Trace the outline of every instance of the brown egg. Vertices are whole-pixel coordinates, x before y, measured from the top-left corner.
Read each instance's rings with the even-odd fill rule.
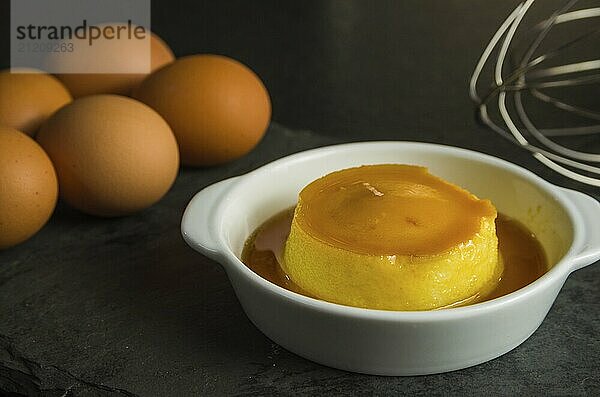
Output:
[[[0,124],[11,127],[24,132],[31,136],[35,134],[42,122],[46,120],[51,114],[72,100],[71,95],[59,80],[53,76],[39,71],[28,69],[28,73],[12,73],[8,70],[0,71]]]
[[[211,55],[197,55],[182,58],[154,73],[142,82],[133,95],[157,110],[169,123],[179,143],[182,162],[188,165],[199,166],[219,164],[241,157],[255,147],[264,134],[270,122],[271,104],[267,90],[256,74],[239,62],[223,56]]]
[[[37,138],[54,163],[60,185],[60,195],[66,202],[84,212],[100,216],[118,216],[132,213],[148,207],[156,202],[168,191],[175,179],[179,164],[177,143],[168,125],[160,115],[144,104],[133,99],[115,95],[96,95],[77,99],[60,110],[42,126]]]
[[[56,75],[64,84],[75,98],[95,94],[111,94],[130,95],[132,91],[148,74],[104,73],[66,73]],[[151,53],[150,64],[150,70],[154,71],[163,66],[171,62],[175,59],[173,52],[165,42],[155,34],[152,34],[150,40],[150,49]],[[112,53],[108,53],[102,57],[108,62],[117,63],[124,68],[130,67],[140,61],[142,50],[124,48],[116,54]],[[97,45],[98,51],[112,51]],[[58,62],[63,62],[64,57],[58,58]]]
[[[50,217],[56,205],[58,190],[57,178],[52,163],[41,147],[32,139],[24,133],[8,127],[0,126],[0,249],[11,247],[28,239],[40,230],[46,223]]]

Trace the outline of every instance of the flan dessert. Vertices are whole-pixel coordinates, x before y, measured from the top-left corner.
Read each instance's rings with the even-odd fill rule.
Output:
[[[489,200],[483,200],[463,189],[431,174],[424,167],[398,164],[364,165],[363,166],[336,171],[310,183],[300,192],[280,265],[291,281],[312,296],[328,301],[351,306],[387,310],[429,310],[465,304],[487,294],[495,288],[502,274],[502,263],[499,257],[495,223],[497,211]]]

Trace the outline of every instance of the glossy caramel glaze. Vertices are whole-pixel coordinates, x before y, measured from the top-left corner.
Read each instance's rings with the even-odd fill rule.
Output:
[[[496,229],[498,237],[500,255],[504,263],[504,272],[496,288],[487,295],[468,300],[463,305],[485,301],[511,293],[531,283],[544,274],[548,269],[547,261],[542,247],[533,234],[521,223],[502,214],[498,214],[496,221]],[[294,208],[290,208],[271,218],[258,228],[247,240],[241,258],[244,263],[257,274],[273,283],[291,291],[310,296],[291,281],[281,268],[276,257],[281,255],[282,248],[289,232]]]
[[[395,164],[382,164],[350,168],[334,172],[312,182],[301,191],[296,216],[299,226],[312,237],[330,245],[352,252],[373,255],[432,255],[444,252],[462,242],[470,240],[480,227],[482,217],[496,217],[496,210],[489,200],[481,200],[465,190],[428,173],[425,167]]]

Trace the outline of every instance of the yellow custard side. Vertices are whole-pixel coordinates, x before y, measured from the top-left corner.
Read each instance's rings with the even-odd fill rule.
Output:
[[[292,281],[313,296],[332,302],[359,307],[390,310],[427,310],[463,304],[487,293],[495,287],[502,273],[502,265],[498,255],[498,243],[495,226],[496,210],[488,200],[481,200],[465,190],[428,173],[426,168],[399,164],[386,164],[357,167],[334,172],[311,183],[300,193],[289,236],[284,247],[282,268]]]

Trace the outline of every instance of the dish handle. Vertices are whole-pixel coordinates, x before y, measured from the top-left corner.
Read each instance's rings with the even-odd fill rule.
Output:
[[[238,177],[233,177],[213,184],[206,187],[197,193],[188,204],[183,215],[181,226],[181,230],[184,240],[193,248],[211,259],[218,261],[221,255],[218,243],[216,240],[216,222],[215,211],[217,207],[222,201],[223,194]]]
[[[577,270],[600,260],[600,204],[597,200],[590,196],[580,192],[563,188],[563,190],[579,210],[582,216],[584,229],[584,236],[585,243],[580,253],[575,256],[573,263],[573,271]]]

